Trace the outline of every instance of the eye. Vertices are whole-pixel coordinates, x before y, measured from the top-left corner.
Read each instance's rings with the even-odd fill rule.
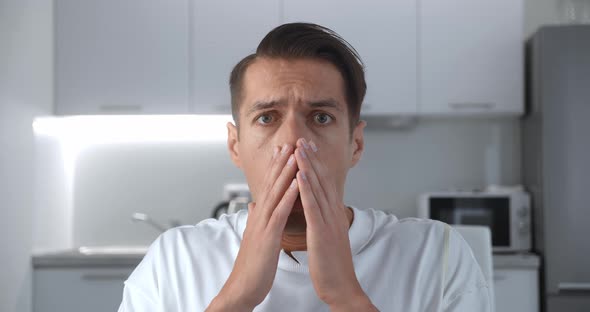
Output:
[[[318,123],[322,125],[324,125],[328,124],[332,121],[332,117],[329,115],[325,113],[319,113],[315,115],[314,116],[314,120]]]
[[[256,120],[256,122],[262,125],[266,125],[270,124],[273,120],[273,117],[269,114],[261,114]]]

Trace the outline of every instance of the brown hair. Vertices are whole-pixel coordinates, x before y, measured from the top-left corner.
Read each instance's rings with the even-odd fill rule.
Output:
[[[294,59],[303,59],[307,58],[325,60],[337,67],[343,78],[345,84],[346,96],[351,133],[360,118],[360,108],[366,92],[366,85],[363,64],[356,50],[346,41],[335,32],[325,27],[316,24],[306,23],[289,23],[276,27],[265,36],[257,47],[256,53],[249,55],[240,61],[232,70],[229,83],[231,95],[232,113],[234,121],[238,126],[240,102],[241,98],[243,77],[248,67],[259,57]]]

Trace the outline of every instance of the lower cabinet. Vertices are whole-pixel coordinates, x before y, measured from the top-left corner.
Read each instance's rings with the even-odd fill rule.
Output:
[[[132,272],[135,267],[105,267],[39,268],[34,268],[33,279],[33,312],[77,312],[81,311],[88,312],[94,312],[117,311],[122,298],[124,282]]]
[[[539,273],[537,268],[530,269],[526,268],[494,268],[494,275],[495,309],[498,312],[539,312],[539,282],[538,277]]]

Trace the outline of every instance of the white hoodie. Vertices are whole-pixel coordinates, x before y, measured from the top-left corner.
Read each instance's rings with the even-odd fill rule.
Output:
[[[355,272],[361,286],[372,302],[380,311],[411,312],[416,311],[491,312],[489,288],[479,267],[468,245],[458,233],[447,225],[437,221],[412,218],[398,220],[395,216],[371,209],[362,210],[353,207],[354,217],[349,234]],[[223,286],[231,271],[240,246],[248,215],[246,209],[235,214],[222,216],[219,220],[207,219],[193,226],[184,226],[172,229],[163,234],[151,245],[147,254],[125,283],[122,302],[118,312],[185,311],[204,311]],[[254,311],[329,311],[329,307],[320,300],[315,293],[309,273],[306,251],[296,251],[292,253],[299,263],[281,251],[275,279],[271,290],[265,299]]]

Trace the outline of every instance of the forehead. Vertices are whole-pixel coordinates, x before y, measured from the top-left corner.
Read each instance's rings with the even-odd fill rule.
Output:
[[[258,102],[285,102],[289,104],[297,104],[331,99],[339,105],[341,110],[346,111],[344,84],[343,78],[336,66],[327,61],[314,59],[281,59],[259,58],[247,68],[244,78],[241,110],[254,105]]]

